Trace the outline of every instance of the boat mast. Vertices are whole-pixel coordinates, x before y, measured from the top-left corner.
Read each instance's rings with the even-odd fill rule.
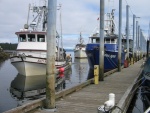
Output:
[[[60,36],[58,35],[58,55],[57,56],[58,56],[58,60],[60,60],[60,56],[62,54],[62,57],[61,58],[62,60],[64,60],[64,55],[63,54],[64,51],[63,51],[63,43],[62,43],[62,21],[61,21],[61,4],[59,4],[59,6],[58,6],[59,8],[57,10],[59,10],[60,11],[59,19],[60,19],[60,28],[61,28],[61,31],[60,31]],[[57,33],[58,34],[58,33]],[[60,42],[61,41],[61,42]],[[61,46],[61,47],[60,46]]]
[[[43,18],[43,30],[41,31],[45,31],[46,29],[47,18],[47,14],[46,10],[47,12],[46,4],[46,0],[45,1],[45,5],[43,7],[43,13],[44,11]]]
[[[64,58],[63,51],[64,53],[63,47],[63,43],[62,30],[62,26],[61,13],[61,4],[59,4],[60,10],[60,24],[61,32],[60,30],[61,40],[61,48],[62,60],[64,60]]]
[[[31,4],[29,4],[28,13],[27,20],[27,24],[24,25],[24,28],[27,29],[29,28],[28,21],[29,23],[29,17]]]
[[[80,44],[83,44],[83,41],[81,32],[80,31],[80,36],[79,40]]]
[[[29,4],[28,15],[27,20],[27,24],[28,26],[29,17],[31,4]]]

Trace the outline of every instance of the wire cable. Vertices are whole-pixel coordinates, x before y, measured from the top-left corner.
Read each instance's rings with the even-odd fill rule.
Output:
[[[132,14],[134,14],[131,8],[129,7],[130,10]],[[127,5],[129,5],[130,6],[127,1],[128,0],[125,0]]]

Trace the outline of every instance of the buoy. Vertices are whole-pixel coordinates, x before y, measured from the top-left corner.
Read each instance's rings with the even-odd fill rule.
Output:
[[[65,77],[64,76],[64,73],[60,73],[59,76],[61,78]]]
[[[64,72],[64,68],[62,66],[60,69],[59,67],[59,72],[62,73]]]

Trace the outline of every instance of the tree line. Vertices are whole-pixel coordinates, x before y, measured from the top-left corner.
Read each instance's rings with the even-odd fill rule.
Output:
[[[4,50],[16,50],[17,49],[17,45],[19,44],[15,43],[16,44],[8,43],[0,43],[1,48]]]

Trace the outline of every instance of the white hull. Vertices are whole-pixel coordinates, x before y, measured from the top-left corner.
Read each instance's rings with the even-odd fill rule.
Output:
[[[85,50],[79,49],[78,50],[74,50],[74,54],[75,58],[87,58],[87,56],[85,52]]]
[[[33,57],[34,58],[30,57],[28,57],[22,58],[24,57],[19,57],[15,56],[17,57],[12,57],[10,58],[11,60],[12,65],[17,69],[19,74],[26,76],[32,76],[37,75],[35,76],[40,75],[46,75],[46,59],[37,58]],[[56,64],[55,64],[57,68],[56,72],[58,73],[58,69],[59,67],[63,67],[65,68],[69,65],[64,65],[66,64],[65,60],[64,62],[56,62]]]

